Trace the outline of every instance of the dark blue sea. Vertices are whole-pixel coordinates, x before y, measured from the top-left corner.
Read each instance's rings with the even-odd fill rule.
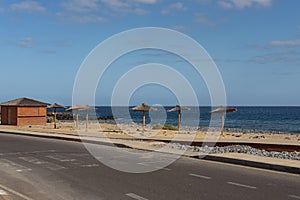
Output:
[[[253,132],[294,133],[300,134],[300,107],[236,107],[239,111],[226,114],[225,127],[227,130],[236,131]],[[212,120],[210,112],[212,108],[210,107],[189,107],[192,109],[188,111],[182,111],[182,127],[186,126],[187,127],[191,126],[203,129],[207,128]],[[138,123],[142,123],[142,113],[132,111],[127,107],[114,107],[114,110],[110,107],[96,107],[96,114],[98,117],[109,116],[114,116],[114,117],[118,123],[128,123],[133,122]],[[173,107],[158,107],[158,111],[154,111],[147,113],[146,122],[148,124],[168,124],[177,126],[177,112],[167,112],[165,111]],[[210,125],[214,126],[219,126],[221,115],[214,115],[213,118],[218,121]]]

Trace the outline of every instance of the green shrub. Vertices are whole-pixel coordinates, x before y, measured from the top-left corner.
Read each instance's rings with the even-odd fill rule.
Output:
[[[158,129],[169,130],[178,131],[178,128],[172,125],[165,125],[163,126],[159,124],[157,124],[153,126],[152,129]]]
[[[54,122],[53,116],[47,116],[47,123],[51,123]]]
[[[170,130],[177,131],[178,129],[178,128],[172,125],[163,125],[165,126],[161,129],[166,130]]]
[[[155,125],[151,128],[154,129],[162,129],[164,127],[162,125],[158,124]]]

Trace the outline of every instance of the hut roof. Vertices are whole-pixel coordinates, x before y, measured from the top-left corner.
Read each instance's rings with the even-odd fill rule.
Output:
[[[0,105],[3,106],[12,106],[29,107],[45,107],[50,104],[46,103],[35,100],[27,98],[19,98],[17,99],[5,102],[1,104]]]
[[[55,103],[54,104],[48,105],[47,108],[65,108],[65,106]]]
[[[183,107],[181,106],[177,105],[173,108],[166,111],[169,112],[171,112],[185,110],[189,110],[191,109],[187,107]]]
[[[93,108],[87,105],[88,106],[77,105],[75,105],[70,107],[66,110],[68,111],[73,110],[92,110]]]
[[[227,108],[222,106],[210,112],[212,114],[218,114],[230,112],[235,112],[238,110],[235,108]]]
[[[154,111],[158,109],[149,106],[143,103],[141,105],[131,108],[131,110],[136,111],[144,111],[142,112]]]

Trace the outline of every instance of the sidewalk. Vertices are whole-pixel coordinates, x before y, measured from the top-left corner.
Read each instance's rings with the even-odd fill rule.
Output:
[[[158,151],[162,152],[160,146],[165,144],[163,140],[158,139],[154,141],[152,140],[147,142],[145,141],[135,140],[131,138],[111,138],[101,137],[101,133],[94,133],[88,132],[88,135],[81,137],[74,134],[51,133],[47,133],[37,132],[9,129],[0,129],[0,133],[38,137],[64,140],[71,141],[81,142],[83,141],[89,143],[105,145],[115,145],[121,147],[125,147],[148,151]],[[283,159],[279,159],[252,155],[235,153],[213,154],[206,155],[204,156],[196,152],[185,152],[184,156],[206,160],[228,163],[259,168],[291,173],[300,174],[300,161]],[[100,137],[96,137],[96,134],[100,135]],[[172,153],[176,153],[176,151],[172,150]],[[171,152],[164,151],[164,153],[169,153]]]

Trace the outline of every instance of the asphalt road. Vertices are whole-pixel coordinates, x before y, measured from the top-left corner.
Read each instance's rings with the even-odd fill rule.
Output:
[[[204,200],[211,199],[228,199],[232,200],[249,199],[266,199],[279,200],[286,199],[291,200],[300,199],[300,176],[286,173],[282,173],[212,162],[187,158],[181,158],[165,168],[153,172],[138,174],[121,172],[106,166],[93,157],[89,153],[81,143],[14,135],[0,134],[0,200],[24,200],[71,199],[98,200],[103,199],[116,200],[125,199],[129,200],[190,199]],[[111,162],[120,162],[120,157],[112,157]],[[142,164],[147,164],[147,157]],[[169,155],[161,156],[167,159]],[[114,148],[107,146],[107,150]],[[126,162],[126,159],[121,161]]]

